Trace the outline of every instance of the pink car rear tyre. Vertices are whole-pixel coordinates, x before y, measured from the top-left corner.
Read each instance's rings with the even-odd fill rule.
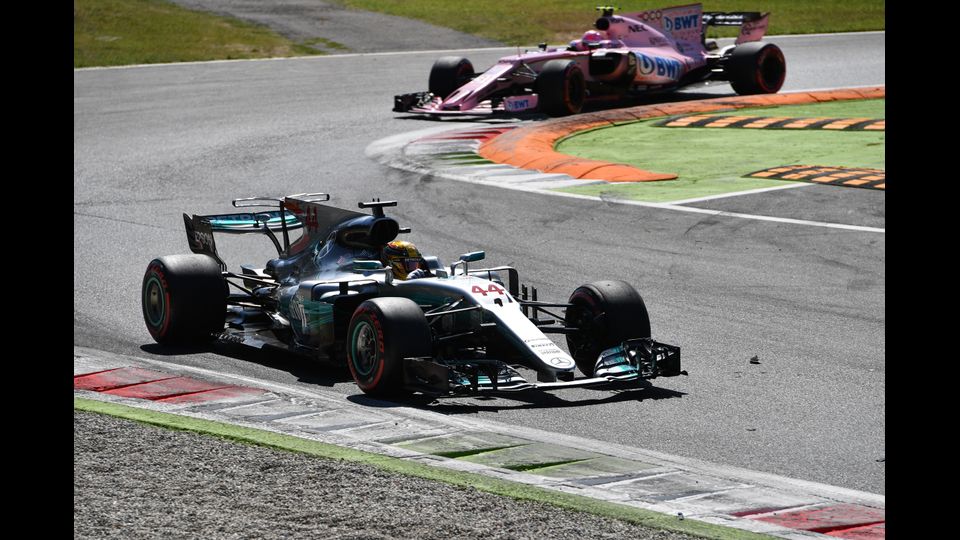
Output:
[[[786,72],[785,58],[779,47],[772,43],[754,42],[749,42],[735,47],[726,62],[724,71],[734,90],[740,95],[763,94],[770,94],[778,92],[784,83]]]

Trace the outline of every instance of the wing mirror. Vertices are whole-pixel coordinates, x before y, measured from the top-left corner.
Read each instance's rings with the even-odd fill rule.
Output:
[[[388,284],[392,284],[394,276],[393,273],[393,269],[388,266],[386,268],[380,261],[374,260],[354,260],[351,265],[355,271],[364,272],[383,272],[385,276],[385,282]]]
[[[468,272],[468,263],[483,260],[485,257],[485,251],[477,251],[460,255],[459,261],[450,265],[450,275],[452,276],[456,275],[455,270],[456,267],[462,265],[463,267],[463,273],[465,276]]]
[[[354,269],[360,271],[373,271],[385,269],[383,265],[380,261],[372,260],[354,260],[352,264]]]

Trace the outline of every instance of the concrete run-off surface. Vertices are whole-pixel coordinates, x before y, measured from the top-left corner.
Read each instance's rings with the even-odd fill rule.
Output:
[[[239,380],[193,368],[178,367],[175,374],[160,362],[116,355],[75,347],[75,396],[269,431],[419,463],[450,471],[463,471],[550,490],[710,524],[785,538],[810,538],[824,533],[843,538],[883,538],[885,497],[877,495],[729,467],[565,435],[471,419],[451,417],[400,404],[356,402],[334,393],[314,392],[248,379]]]

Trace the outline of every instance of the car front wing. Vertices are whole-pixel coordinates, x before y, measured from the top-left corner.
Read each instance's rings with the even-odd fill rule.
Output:
[[[593,376],[574,379],[530,382],[515,368],[500,360],[488,359],[441,360],[425,357],[412,357],[403,359],[404,388],[409,391],[422,393],[439,397],[448,396],[482,395],[532,390],[546,391],[567,388],[604,385],[688,374],[680,368],[680,347],[657,342],[649,338],[638,338],[624,341],[619,345],[603,351],[598,359]]]

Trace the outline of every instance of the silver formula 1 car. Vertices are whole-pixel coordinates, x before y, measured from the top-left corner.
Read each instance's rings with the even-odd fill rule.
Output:
[[[485,258],[482,251],[463,254],[447,268],[435,257],[419,258],[426,277],[401,281],[380,259],[381,249],[401,233],[410,232],[383,211],[396,201],[359,202],[366,213],[328,206],[329,194],[316,193],[274,198],[236,199],[233,207],[274,207],[268,210],[216,215],[183,215],[191,254],[164,256],[149,262],[142,284],[142,316],[151,335],[159,344],[192,344],[216,339],[258,347],[278,347],[316,358],[345,362],[358,386],[369,394],[416,392],[439,396],[593,385],[680,375],[680,348],[651,340],[649,319],[643,300],[633,287],[623,281],[599,281],[578,287],[564,304],[539,301],[536,289],[519,284],[518,271],[511,267],[477,268],[472,264]],[[216,248],[214,233],[267,235],[279,254],[261,268],[241,265],[239,273],[228,271]],[[569,355],[545,334],[565,334]],[[523,378],[523,369],[536,372],[536,383]],[[293,242],[292,232],[303,231]]]
[[[486,71],[477,75],[471,62],[463,57],[442,57],[435,62],[429,76],[429,91],[394,96],[394,111],[439,116],[506,114],[536,111],[556,116],[578,113],[587,102],[667,91],[707,81],[728,81],[738,94],[776,93],[782,86],[787,72],[783,53],[775,44],[760,42],[767,29],[768,14],[756,12],[703,12],[701,3],[682,6],[615,15],[614,7],[597,7],[603,13],[590,31],[564,48],[548,48],[544,42],[537,51],[503,57]],[[706,40],[707,26],[740,26],[740,32],[734,44],[720,49],[715,41]]]

